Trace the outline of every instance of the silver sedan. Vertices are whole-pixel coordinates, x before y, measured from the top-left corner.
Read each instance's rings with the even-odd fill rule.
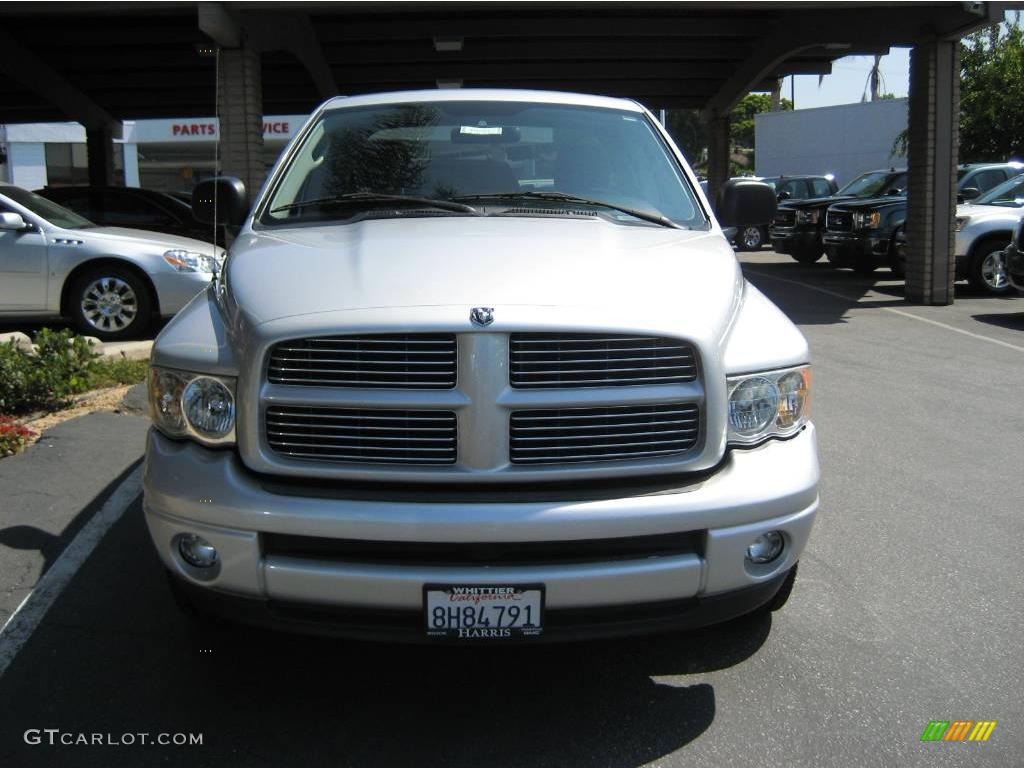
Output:
[[[84,333],[109,341],[137,337],[145,332],[155,318],[172,316],[208,284],[223,260],[224,250],[197,240],[147,231],[99,226],[65,208],[20,187],[0,183],[0,318],[64,316]]]

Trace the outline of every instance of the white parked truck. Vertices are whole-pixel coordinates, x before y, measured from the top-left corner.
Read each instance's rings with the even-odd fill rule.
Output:
[[[552,640],[696,626],[782,605],[790,589],[818,507],[818,463],[814,428],[808,417],[811,378],[807,342],[789,320],[746,280],[684,157],[647,109],[628,100],[544,92],[463,89],[397,93],[334,99],[319,107],[283,154],[250,211],[240,181],[220,178],[198,186],[193,202],[200,216],[241,226],[221,274],[162,331],[154,346],[150,384],[152,415],[144,477],[146,520],[179,602],[189,608],[293,629],[422,641]],[[724,225],[773,212],[774,194],[766,184],[741,180],[724,186],[716,205]]]

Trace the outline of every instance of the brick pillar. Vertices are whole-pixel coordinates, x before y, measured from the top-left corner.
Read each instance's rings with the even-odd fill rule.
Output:
[[[729,126],[729,117],[712,116],[708,123],[708,133],[709,139],[707,168],[708,172],[708,191],[710,202],[714,205],[717,193],[720,188],[729,178],[730,161]]]
[[[220,165],[222,174],[240,178],[245,184],[250,200],[254,199],[266,176],[263,154],[263,114],[260,52],[244,46],[238,49],[221,49],[219,67],[220,78],[218,106],[220,122]]]
[[[89,186],[110,186],[114,184],[113,143],[113,133],[110,125],[94,129],[87,129],[86,134],[88,173]]]
[[[938,40],[917,44],[911,52],[909,122],[909,164],[906,279],[905,296],[909,302],[930,305],[948,305],[954,302],[955,253],[954,248],[954,221],[956,202],[956,167],[958,159],[959,77],[959,48],[957,42]]]

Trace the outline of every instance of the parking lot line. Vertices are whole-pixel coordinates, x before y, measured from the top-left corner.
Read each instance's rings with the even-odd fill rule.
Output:
[[[985,341],[1020,352],[1024,352],[1024,347],[987,336],[969,331],[938,321],[922,317],[906,311],[890,307],[882,307],[883,310],[903,317],[932,325],[963,335]],[[780,277],[748,268],[744,264],[743,271],[757,276],[802,287],[809,290],[842,299],[855,304],[860,303],[858,298],[827,289],[800,281]]]
[[[50,608],[113,524],[119,520],[125,511],[141,493],[141,480],[142,468],[141,463],[111,494],[101,508],[83,527],[0,629],[0,678],[4,674],[10,664],[41,622]]]

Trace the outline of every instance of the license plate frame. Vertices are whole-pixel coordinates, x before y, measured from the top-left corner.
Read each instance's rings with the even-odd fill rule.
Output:
[[[423,606],[424,628],[427,636],[434,639],[483,641],[506,640],[529,640],[543,635],[545,607],[545,585],[535,583],[523,584],[431,583],[423,586]],[[515,604],[522,611],[528,608],[528,623],[516,621],[507,624],[510,615],[507,610]],[[446,611],[442,625],[431,624],[432,610],[439,607]],[[460,609],[457,620],[453,621],[454,614],[448,610]],[[464,600],[451,600],[456,595],[466,595]],[[473,609],[472,619],[465,612],[466,608]],[[482,616],[488,623],[478,623]]]

